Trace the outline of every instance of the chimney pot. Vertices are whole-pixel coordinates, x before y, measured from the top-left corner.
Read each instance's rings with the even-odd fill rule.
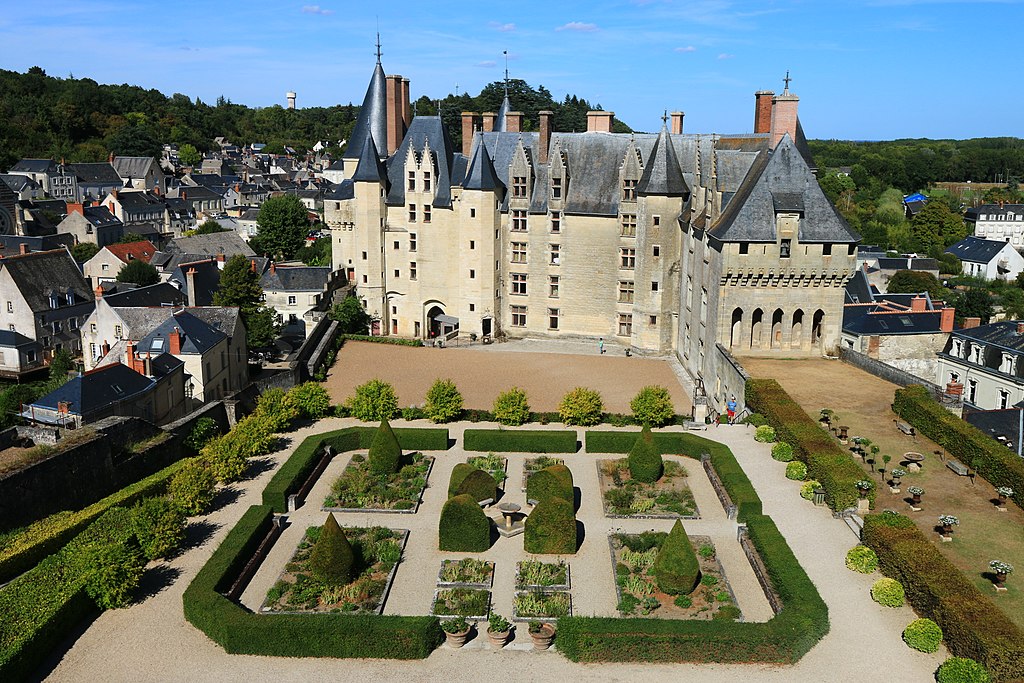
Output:
[[[94,292],[96,301],[97,300],[101,300],[103,297],[104,291],[102,287],[98,285],[95,289]]]
[[[24,255],[29,254],[31,250],[27,244],[23,242],[19,244],[19,254]]]
[[[611,133],[613,124],[614,112],[606,111],[590,111],[587,113],[588,127],[588,132],[602,132]]]
[[[269,269],[272,275],[276,273],[276,264],[272,262]]]
[[[980,327],[981,322],[979,317],[969,317],[964,319],[964,329],[971,329],[975,328]]]
[[[911,311],[916,312],[922,312],[926,310],[926,301],[924,297],[919,296],[915,296],[911,301]]]
[[[483,126],[483,132],[493,132],[496,118],[497,115],[493,112],[485,112],[482,114]]]

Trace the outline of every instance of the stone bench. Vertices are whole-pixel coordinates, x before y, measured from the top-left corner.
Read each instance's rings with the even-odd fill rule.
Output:
[[[482,508],[484,508],[494,503],[494,501],[492,498],[488,498],[477,502],[479,503],[477,504]]]
[[[970,472],[969,468],[956,459],[951,458],[946,461],[946,467],[955,473],[960,476],[969,476]]]
[[[896,425],[898,430],[909,436],[915,436],[916,434],[915,430],[913,426],[905,422],[897,421]]]

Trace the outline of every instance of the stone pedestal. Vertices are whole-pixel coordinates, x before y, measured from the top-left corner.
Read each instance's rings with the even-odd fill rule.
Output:
[[[944,535],[940,534],[941,541],[945,543],[946,542],[952,542],[953,539],[951,535]]]
[[[915,512],[919,512],[923,509],[921,507],[917,507],[912,504],[910,504],[910,509]]]
[[[997,592],[1005,592],[1008,590],[1006,586],[1001,586],[993,584],[994,590]]]
[[[891,494],[897,494],[901,493],[901,489],[899,487],[891,486],[889,488]]]
[[[921,471],[921,467],[919,464],[915,463],[909,463],[906,469],[910,472],[919,472]]]
[[[868,513],[870,509],[870,501],[865,498],[863,499],[858,499],[858,512],[863,513]]]
[[[1000,512],[1003,513],[1007,512],[1007,508],[1005,507],[999,506],[998,505],[996,509]]]

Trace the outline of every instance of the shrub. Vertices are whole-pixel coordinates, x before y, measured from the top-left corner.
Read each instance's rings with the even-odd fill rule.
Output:
[[[946,659],[936,672],[936,683],[987,683],[991,680],[988,673],[982,665],[972,659],[959,657],[951,657]]]
[[[424,410],[427,417],[435,423],[445,423],[459,418],[462,412],[463,404],[463,399],[454,382],[449,379],[437,379],[427,392]]]
[[[878,558],[875,552],[869,547],[862,545],[857,545],[850,549],[847,554],[845,562],[848,569],[863,574],[870,574],[877,570],[879,565]]]
[[[466,463],[457,463],[454,467],[450,476],[448,491],[448,498],[458,495],[458,488],[469,474],[478,469]]]
[[[896,608],[900,607],[904,604],[905,598],[905,592],[902,586],[898,581],[885,577],[877,580],[871,587],[871,596],[874,601],[884,606]]]
[[[764,443],[768,443],[776,441],[776,433],[773,427],[766,425],[756,427],[755,432],[755,441]]]
[[[668,595],[690,594],[697,586],[701,576],[698,559],[680,520],[676,520],[668,536],[660,548],[653,566],[653,572],[659,588]]]
[[[785,442],[780,441],[773,445],[771,453],[772,458],[781,462],[788,462],[792,461],[794,456],[792,446]]]
[[[530,475],[527,481],[527,499],[536,501],[539,503],[551,498],[559,498],[573,502],[575,497],[572,474],[568,467],[562,464],[556,464],[542,469]]]
[[[144,570],[142,555],[137,545],[133,543],[108,543],[98,542],[83,548],[80,562],[85,582],[85,590],[101,609],[111,609],[124,607],[130,604],[134,591],[138,585]]]
[[[508,390],[501,392],[496,398],[493,405],[494,419],[501,424],[511,426],[518,426],[530,421],[530,409],[525,391],[517,387],[513,387]]]
[[[277,388],[271,388],[262,392],[257,400],[255,415],[264,419],[267,430],[271,433],[281,432],[288,429],[299,414],[299,410],[292,402],[283,389]]]
[[[801,497],[807,500],[812,500],[815,490],[820,488],[821,484],[816,480],[806,481],[801,487],[800,492]]]
[[[592,426],[600,423],[603,411],[603,402],[600,394],[596,391],[582,387],[576,387],[564,396],[559,407],[559,416],[563,423],[572,426]]]
[[[395,473],[401,468],[402,451],[396,436],[387,420],[383,419],[379,425],[369,449],[368,456],[371,471],[378,475],[387,475]]]
[[[798,481],[803,481],[807,475],[807,467],[803,462],[797,461],[794,461],[787,463],[785,474],[786,478]]]
[[[184,443],[193,453],[198,454],[203,447],[213,438],[217,436],[220,432],[220,428],[218,424],[214,419],[208,417],[204,417],[197,420]]]
[[[318,537],[310,554],[308,566],[313,577],[328,586],[335,587],[346,585],[353,580],[354,553],[351,545],[332,513],[328,513],[327,518],[322,526]]]
[[[674,419],[675,412],[669,391],[666,387],[652,385],[643,387],[632,400],[630,404],[634,420],[639,424],[651,427],[661,427]]]
[[[439,522],[439,549],[443,551],[464,552],[483,552],[489,549],[491,532],[489,520],[472,496],[463,494],[450,498],[443,507]]]
[[[300,416],[307,419],[318,420],[328,415],[331,410],[331,402],[329,394],[324,386],[317,382],[306,382],[290,388],[287,395],[288,401],[297,409]]]
[[[185,514],[167,498],[146,498],[133,508],[133,527],[144,557],[149,560],[166,557],[180,546],[184,538]]]
[[[222,483],[228,483],[240,480],[243,476],[248,465],[248,461],[244,454],[240,452],[235,440],[226,435],[214,439],[205,446],[202,453],[202,459],[217,482]]]
[[[414,406],[409,406],[401,409],[400,413],[403,420],[412,421],[425,418],[426,416],[424,412],[421,408]]]
[[[170,481],[168,488],[170,500],[187,515],[191,516],[202,514],[209,506],[213,499],[216,482],[212,473],[204,462],[197,457],[186,462]]]
[[[478,451],[546,453],[570,453],[577,451],[577,436],[575,431],[567,430],[522,430],[486,429],[466,429],[463,436],[465,450]]]
[[[457,489],[454,495],[459,495],[466,494],[472,496],[474,500],[478,502],[490,499],[493,501],[497,499],[497,485],[493,476],[487,472],[479,469],[474,468],[472,472],[468,473],[462,480]]]
[[[528,553],[541,554],[575,554],[577,544],[576,523],[573,503],[559,497],[550,497],[540,501],[525,521],[524,548]]]
[[[904,641],[911,648],[922,652],[933,653],[937,651],[943,637],[942,630],[934,621],[926,618],[919,618],[910,623],[904,630],[902,636]]]
[[[645,426],[628,455],[628,465],[631,477],[641,482],[654,483],[662,477],[664,470],[663,460],[654,443],[650,428]]]
[[[374,379],[357,387],[353,396],[349,397],[345,403],[352,416],[362,421],[371,422],[386,420],[393,418],[398,409],[398,401],[393,387],[388,383],[378,379]]]

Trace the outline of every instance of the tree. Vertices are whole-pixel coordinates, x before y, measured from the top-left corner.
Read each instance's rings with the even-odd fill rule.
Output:
[[[957,324],[962,324],[964,319],[974,317],[980,318],[981,324],[987,324],[993,314],[993,304],[991,295],[984,289],[969,289],[954,298],[953,303],[956,309],[955,316]]]
[[[66,349],[62,348],[55,352],[49,367],[49,379],[58,386],[62,385],[67,379],[68,373],[75,369],[75,364],[69,352]]]
[[[360,300],[355,295],[350,295],[341,302],[334,305],[331,310],[330,316],[339,322],[339,333],[346,334],[365,335],[369,333],[371,318],[364,308]]]
[[[941,250],[962,239],[968,234],[962,216],[952,210],[946,202],[933,200],[928,202],[914,218],[911,222],[911,232],[922,244],[927,249],[937,246]]]
[[[279,328],[276,312],[261,304],[263,293],[259,274],[252,269],[250,258],[237,254],[229,258],[221,272],[218,291],[214,294],[213,303],[217,306],[230,306],[238,308],[247,332],[247,342],[251,348],[262,348],[270,345],[276,336]]]
[[[269,347],[279,334],[281,326],[276,311],[265,306],[260,306],[253,310],[246,310],[240,311],[247,333],[247,342],[250,347],[255,349]]]
[[[659,427],[674,419],[675,415],[674,407],[668,389],[662,386],[650,385],[642,388],[632,400],[630,404],[633,416],[638,424]]]
[[[133,259],[124,265],[117,274],[116,281],[124,283],[133,283],[141,287],[156,284],[160,281],[159,273],[154,266],[140,259]]]
[[[319,237],[312,244],[303,246],[296,256],[300,260],[307,265],[314,266],[330,266],[332,263],[332,257],[330,237]]]
[[[582,387],[576,387],[564,396],[559,407],[559,412],[562,422],[571,426],[591,426],[600,423],[603,411],[603,401],[600,394],[596,391]]]
[[[377,475],[388,475],[396,473],[400,469],[402,461],[402,451],[396,435],[387,420],[383,419],[375,433],[369,449],[367,458],[371,472]]]
[[[202,162],[202,156],[193,144],[186,143],[180,146],[178,154],[179,159],[184,166],[190,167],[194,167],[198,165]]]
[[[462,414],[463,400],[462,396],[454,382],[449,379],[437,379],[428,391],[424,411],[427,417],[436,423],[445,423],[456,419]]]
[[[99,247],[95,244],[90,242],[81,242],[71,247],[71,253],[76,262],[81,263],[86,261],[93,257],[99,251]]]
[[[196,229],[194,234],[199,235],[211,234],[229,232],[229,230],[220,225],[217,221],[210,219],[205,221]]]
[[[891,277],[886,288],[887,293],[917,293],[928,292],[932,299],[945,299],[949,292],[931,273],[920,271],[899,270]]]
[[[120,244],[125,244],[143,241],[146,239],[140,234],[135,232],[127,232],[121,239],[116,242]]]
[[[292,259],[304,245],[309,229],[308,211],[299,198],[293,195],[283,195],[270,198],[262,204],[257,219],[258,233],[250,241],[256,251],[282,259]]]
[[[699,563],[690,541],[681,522],[676,520],[668,536],[663,543],[656,557],[653,567],[653,571],[659,588],[664,592],[671,595],[690,594],[697,586],[701,575]]]
[[[353,580],[354,551],[351,545],[332,513],[328,513],[327,519],[322,527],[309,559],[309,569],[315,579],[331,587],[344,586]]]
[[[493,405],[493,412],[496,421],[503,425],[518,426],[528,421],[530,417],[530,408],[525,391],[517,387],[512,388],[499,394],[496,398]]]
[[[645,426],[628,455],[627,460],[631,478],[637,481],[649,483],[657,482],[663,474],[664,470],[663,460],[654,442],[649,426]]]
[[[344,405],[348,408],[352,416],[360,420],[369,422],[389,419],[397,413],[398,401],[394,388],[388,383],[378,379],[374,379],[356,387],[354,394],[346,400]]]

